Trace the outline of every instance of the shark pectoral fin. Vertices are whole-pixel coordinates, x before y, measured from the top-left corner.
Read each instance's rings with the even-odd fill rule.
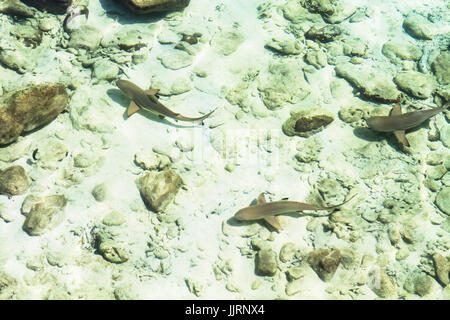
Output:
[[[149,88],[151,89],[145,90],[145,93],[148,95],[156,95],[159,91],[159,89],[153,89]]]
[[[393,108],[392,108],[390,112],[390,116],[400,115],[402,114],[402,110],[400,104],[398,103],[396,103]]]
[[[138,105],[132,100],[129,105],[127,111],[127,116],[129,117],[135,113],[140,109]]]
[[[277,216],[267,216],[269,217],[265,217],[264,219],[267,223],[273,227],[279,232],[283,229],[281,225]]]
[[[409,147],[410,145],[406,137],[405,132],[404,130],[398,130],[393,132],[399,142],[405,146],[407,146]]]
[[[262,193],[258,196],[257,200],[257,204],[262,204],[266,203],[266,201],[264,193]]]

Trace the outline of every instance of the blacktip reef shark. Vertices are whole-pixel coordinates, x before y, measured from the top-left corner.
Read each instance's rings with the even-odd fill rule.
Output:
[[[139,87],[130,81],[126,80],[117,80],[116,83],[117,87],[127,95],[131,100],[127,110],[128,117],[139,111],[140,108],[151,112],[157,115],[161,118],[168,117],[176,120],[189,121],[200,121],[210,116],[215,110],[215,109],[208,113],[200,117],[193,118],[184,116],[178,113],[172,111],[159,102],[156,96],[159,90],[157,89],[152,89],[144,90]]]
[[[267,203],[263,192],[258,196],[256,205],[243,208],[236,212],[234,218],[241,221],[258,220],[263,219],[279,232],[282,228],[277,216],[281,214],[293,212],[300,212],[306,210],[330,210],[341,206],[354,198],[356,194],[347,200],[337,205],[325,207],[299,202],[282,200],[278,201],[268,202]],[[320,216],[326,216],[332,213],[325,214]]]
[[[414,112],[402,113],[401,105],[397,103],[391,110],[389,116],[374,116],[367,119],[366,122],[371,129],[382,132],[393,132],[399,142],[405,146],[410,146],[410,145],[405,135],[405,130],[418,126],[426,120],[447,109],[450,105],[450,103],[446,103],[444,106],[436,108]]]

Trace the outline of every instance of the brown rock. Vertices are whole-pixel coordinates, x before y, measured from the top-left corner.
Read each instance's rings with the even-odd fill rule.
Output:
[[[7,144],[16,140],[21,133],[31,131],[50,122],[60,114],[65,108],[68,102],[69,97],[64,86],[60,84],[42,84],[44,85],[33,86],[8,93],[4,99],[6,106],[0,110],[0,144]]]
[[[182,183],[181,177],[171,170],[165,170],[160,172],[151,172],[140,178],[136,182],[142,198],[147,206],[152,210],[156,212],[163,211],[174,199]]]
[[[30,181],[23,167],[19,166],[12,166],[0,172],[0,194],[5,194],[10,196],[23,194],[28,188],[30,185]]]
[[[23,125],[14,120],[14,118],[8,113],[6,108],[2,108],[0,111],[0,144],[8,144],[16,140],[20,135],[23,131]]]
[[[438,253],[433,254],[433,260],[435,268],[436,275],[440,282],[445,286],[449,284],[450,267],[450,263],[449,259]]]
[[[138,14],[143,14],[155,12],[159,12],[179,10],[184,8],[189,5],[190,0],[119,0],[132,11]]]
[[[56,14],[62,14],[66,13],[67,8],[72,4],[72,0],[23,0],[21,1],[29,5],[37,8],[41,10],[45,10],[48,12]]]
[[[4,1],[0,3],[0,13],[8,14],[9,15],[27,17],[33,17],[33,13],[32,9],[31,9],[24,4],[22,3],[18,0],[4,0]]]
[[[26,198],[23,202],[30,206],[30,202],[36,201],[31,207],[30,211],[28,213],[22,228],[25,231],[31,236],[38,236],[56,227],[63,220],[64,208],[67,202],[66,198],[62,195],[55,195],[38,198],[35,196],[30,195],[31,201]],[[26,209],[21,211],[26,212]]]
[[[326,113],[319,109],[315,110],[302,111],[297,113],[293,113],[290,118],[286,120],[283,124],[282,129],[285,134],[289,136],[296,136],[308,137],[312,135],[321,131],[334,120],[332,114]]]
[[[340,262],[341,254],[339,250],[334,248],[332,249],[320,249],[312,251],[308,256],[308,262],[312,268],[323,281],[329,281],[333,277]]]

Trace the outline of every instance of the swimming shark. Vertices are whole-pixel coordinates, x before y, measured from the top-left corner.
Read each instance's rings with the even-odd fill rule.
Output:
[[[300,212],[306,210],[329,210],[341,206],[351,200],[356,194],[349,199],[337,205],[325,207],[300,202],[280,200],[267,203],[263,192],[257,197],[257,204],[252,206],[246,207],[241,209],[235,213],[234,218],[241,221],[256,220],[264,219],[267,222],[278,231],[283,230],[277,216],[281,214],[292,212]],[[326,216],[332,213],[330,213],[320,216]]]
[[[366,119],[366,122],[371,129],[382,132],[393,132],[399,142],[404,145],[409,147],[410,145],[405,135],[405,130],[418,126],[426,120],[447,109],[450,105],[450,103],[446,103],[444,106],[436,108],[414,112],[402,113],[401,105],[397,103],[391,110],[389,116],[374,116]]]
[[[131,101],[127,109],[127,113],[128,117],[139,111],[140,108],[151,112],[157,115],[161,118],[167,117],[172,118],[176,120],[189,121],[200,121],[210,116],[215,110],[215,109],[208,113],[200,117],[193,118],[184,116],[178,113],[172,111],[159,102],[156,96],[159,90],[155,89],[144,90],[139,87],[130,81],[126,80],[117,80],[116,83],[117,87],[127,95],[131,100]]]

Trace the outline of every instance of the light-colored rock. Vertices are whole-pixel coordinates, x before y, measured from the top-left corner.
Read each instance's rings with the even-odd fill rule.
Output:
[[[346,38],[343,42],[343,51],[345,55],[349,56],[364,57],[366,54],[368,47],[368,46],[367,42],[359,38]]]
[[[298,249],[295,243],[291,242],[287,242],[281,247],[279,257],[281,262],[287,262],[293,259],[295,256],[298,250]]]
[[[177,77],[169,80],[164,78],[160,78],[156,76],[152,78],[152,88],[155,88],[159,89],[159,94],[168,96],[172,95],[176,95],[188,92],[192,89],[191,81],[190,81],[189,77],[185,76],[181,77]]]
[[[162,154],[156,153],[150,150],[146,149],[141,149],[135,154],[135,158],[134,160],[136,164],[140,167],[145,170],[162,170],[171,164],[170,158],[167,156]]]
[[[98,79],[101,80],[106,80],[108,81],[113,80],[117,78],[119,73],[119,67],[115,64],[103,59],[102,60],[98,60],[94,63],[93,68],[94,69],[93,76]]]
[[[91,51],[94,51],[99,48],[101,42],[103,37],[102,31],[93,26],[89,25],[82,25],[81,27],[74,30],[71,34],[70,40],[68,44],[69,47],[79,49],[77,48],[87,49]]]
[[[236,51],[238,47],[244,40],[244,36],[239,32],[235,30],[225,30],[215,35],[213,39],[211,40],[211,44],[213,51],[219,54],[227,56],[231,54]]]
[[[55,138],[48,138],[45,142],[41,142],[38,146],[36,150],[37,150],[34,154],[34,158],[41,167],[46,168],[55,169],[58,167],[58,163],[64,159],[68,154],[68,150],[64,143],[59,140]]]
[[[153,31],[154,33],[153,25],[151,25],[147,28],[142,28],[138,29],[132,25],[124,26],[115,32],[111,33],[105,35],[101,41],[101,45],[104,47],[115,47],[127,51],[134,51],[138,50],[142,48],[152,49],[153,39],[154,38]]]
[[[25,73],[30,72],[35,69],[36,63],[32,56],[33,51],[26,47],[22,42],[15,38],[11,37],[0,42],[0,63],[5,66],[21,74]]]
[[[117,226],[121,225],[126,222],[126,219],[125,218],[120,212],[116,211],[112,211],[103,218],[102,223],[108,226]]]
[[[164,54],[158,57],[158,58],[161,62],[162,65],[166,68],[174,70],[177,70],[191,65],[193,61],[193,57],[187,53],[183,51],[178,50],[174,50]]]
[[[22,213],[26,213],[26,218],[22,228],[31,236],[38,236],[56,227],[63,221],[64,215],[64,211],[67,201],[63,195],[54,195],[50,196],[46,196],[41,198],[33,196],[29,196],[31,201],[24,200],[23,206],[31,206],[28,213],[25,207],[22,208]]]
[[[405,19],[403,23],[403,27],[408,34],[417,39],[423,39],[427,40],[432,39],[435,33],[433,24],[429,22],[426,18],[421,15],[414,13],[410,13]]]
[[[326,53],[321,50],[311,50],[306,53],[305,57],[305,61],[313,66],[317,69],[321,69],[327,65],[327,57]]]
[[[417,61],[422,57],[422,52],[420,48],[416,45],[410,42],[405,41],[398,39],[392,39],[383,44],[382,51],[383,54],[394,63],[399,63],[403,60]]]
[[[297,55],[303,52],[303,47],[302,43],[298,40],[291,39],[287,38],[272,38],[270,41],[266,42],[265,47],[283,55]]]
[[[288,104],[295,104],[306,98],[309,94],[310,90],[304,78],[303,71],[296,61],[289,61],[287,60],[282,63],[278,62],[273,62],[269,65],[268,72],[259,77],[258,82],[258,89],[262,100],[268,109],[273,110],[284,106]]]
[[[432,68],[435,75],[439,83],[443,85],[447,85],[450,84],[450,51],[445,51],[436,57],[432,63]]]
[[[394,77],[394,81],[400,89],[409,94],[417,98],[425,99],[431,96],[436,87],[434,81],[432,77],[428,75],[414,71],[407,71],[400,73]]]
[[[440,210],[449,215],[450,215],[450,187],[445,187],[437,194],[435,202],[437,206],[438,206]]]
[[[19,195],[25,193],[31,183],[23,167],[16,165],[17,166],[12,166],[0,171],[0,194],[9,195],[7,196]]]
[[[301,5],[299,1],[295,0],[291,0],[286,2],[281,8],[283,13],[284,18],[296,24],[299,24],[307,22],[319,23],[323,21],[322,17],[318,14],[311,13],[305,8]]]
[[[337,75],[345,79],[360,90],[362,94],[370,98],[387,102],[393,102],[398,101],[401,93],[397,89],[390,76],[384,72],[365,65],[355,65],[348,63],[344,63],[336,66],[335,70]]]
[[[140,193],[146,205],[152,210],[156,212],[164,211],[167,206],[173,201],[182,183],[181,177],[171,170],[165,170],[160,172],[150,172],[136,181]]]
[[[440,139],[442,142],[445,147],[450,148],[450,126],[446,125],[445,125],[441,128],[440,129]],[[448,166],[445,167],[448,169]],[[449,162],[450,164],[450,161]]]

